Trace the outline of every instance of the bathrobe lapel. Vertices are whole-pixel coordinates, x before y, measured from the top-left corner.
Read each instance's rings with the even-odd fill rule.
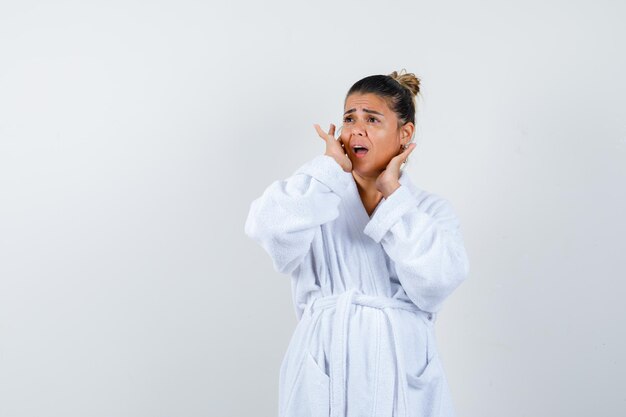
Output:
[[[369,216],[361,200],[358,190],[357,184],[354,180],[349,183],[346,192],[346,216],[349,222],[349,229],[351,230],[352,242],[360,247],[363,255],[363,259],[367,262],[368,267],[366,269],[369,273],[369,283],[373,293],[390,296],[390,291],[389,282],[385,280],[381,280],[379,276],[387,274],[384,249],[380,243],[377,243],[364,233],[363,231],[371,219],[375,216],[385,199],[381,200],[373,212],[371,216]],[[401,171],[399,179],[400,184],[414,188],[408,175],[405,171]]]
[[[377,205],[371,216],[367,212],[361,200],[356,181],[352,180],[348,187],[348,210],[355,222],[354,226],[357,228],[359,233],[361,233],[369,221],[373,218],[383,202],[384,198]],[[405,170],[401,170],[399,180],[399,184],[409,187],[410,191],[414,191],[414,186]]]

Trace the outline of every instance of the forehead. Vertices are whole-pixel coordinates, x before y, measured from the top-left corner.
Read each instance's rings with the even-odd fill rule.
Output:
[[[354,93],[347,97],[344,107],[344,111],[355,108],[358,113],[364,108],[381,112],[386,114],[390,112],[390,110],[387,105],[384,99],[377,95],[372,93],[360,94],[362,93]]]

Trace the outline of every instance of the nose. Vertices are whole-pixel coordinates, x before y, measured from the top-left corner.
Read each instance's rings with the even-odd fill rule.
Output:
[[[363,136],[365,132],[364,128],[361,125],[358,121],[354,123],[351,128],[351,135],[358,135]]]

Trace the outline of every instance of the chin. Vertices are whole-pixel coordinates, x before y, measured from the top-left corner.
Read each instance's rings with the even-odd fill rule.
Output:
[[[383,170],[376,169],[370,165],[365,166],[361,165],[355,166],[353,163],[353,166],[352,171],[362,177],[377,177],[382,171]]]

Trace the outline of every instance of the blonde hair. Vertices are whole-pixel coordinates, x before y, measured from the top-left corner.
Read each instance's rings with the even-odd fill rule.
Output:
[[[415,98],[420,91],[420,80],[415,74],[406,72],[406,69],[403,68],[400,72],[394,71],[390,74],[388,76],[395,80],[410,91]]]

